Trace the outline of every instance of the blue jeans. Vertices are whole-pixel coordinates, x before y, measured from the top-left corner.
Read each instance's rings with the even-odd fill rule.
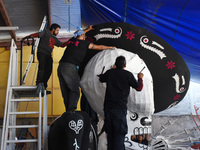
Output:
[[[113,109],[109,109],[111,110],[104,110],[105,120],[105,131],[107,134],[107,149],[110,150],[125,150],[124,139],[125,141],[125,135],[126,135],[128,130],[126,117],[127,113],[127,110]]]
[[[57,72],[58,70],[58,75],[61,89],[62,95],[64,99],[64,103],[65,105],[66,111],[73,111],[77,108],[77,104],[80,96],[79,86],[80,80],[80,78],[78,74],[78,70],[77,70],[76,66],[70,63],[68,63],[60,62],[59,65]]]

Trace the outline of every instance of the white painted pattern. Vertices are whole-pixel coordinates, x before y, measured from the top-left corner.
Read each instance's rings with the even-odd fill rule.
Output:
[[[76,134],[79,134],[79,131],[82,129],[83,125],[83,120],[79,119],[77,122],[77,125],[76,122],[73,120],[72,119],[69,123],[69,127],[73,130],[74,130]]]

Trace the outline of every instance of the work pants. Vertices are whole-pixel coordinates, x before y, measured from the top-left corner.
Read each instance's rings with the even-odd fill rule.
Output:
[[[36,81],[36,85],[38,85],[40,83],[44,83],[44,84],[45,89],[47,87],[47,83],[51,75],[52,71],[52,66],[53,60],[51,56],[41,52],[39,52],[38,51],[37,56],[39,63],[37,77]]]
[[[125,135],[126,135],[128,130],[126,117],[127,113],[127,110],[113,109],[109,109],[111,110],[104,110],[105,122],[105,131],[107,135],[107,150],[125,150],[124,139],[125,141]]]
[[[66,108],[66,111],[73,111],[77,108],[77,104],[80,96],[79,86],[80,80],[80,78],[78,74],[78,70],[75,65],[70,63],[60,62],[59,65],[57,72],[58,70],[58,75],[61,89],[62,95],[64,99],[64,103]]]

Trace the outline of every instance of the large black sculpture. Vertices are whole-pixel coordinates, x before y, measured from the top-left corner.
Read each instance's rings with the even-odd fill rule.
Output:
[[[190,73],[188,68],[185,62],[181,56],[177,52],[177,51],[164,40],[158,36],[151,32],[145,29],[126,23],[106,23],[102,24],[92,26],[96,30],[92,30],[86,34],[88,40],[96,44],[101,44],[106,45],[115,46],[131,52],[137,54],[145,63],[149,69],[153,78],[154,96],[155,112],[161,111],[167,108],[174,103],[177,103],[181,101],[185,95],[189,87]],[[81,74],[82,74],[87,63],[98,51],[92,50],[94,51],[89,51],[80,69]]]
[[[75,111],[75,113],[69,113],[65,112],[52,123],[50,127],[48,138],[48,149],[51,150],[87,150],[90,148],[91,150],[95,150],[97,145],[96,142],[95,136],[96,136],[94,131],[90,123],[90,119],[87,113],[80,111]]]

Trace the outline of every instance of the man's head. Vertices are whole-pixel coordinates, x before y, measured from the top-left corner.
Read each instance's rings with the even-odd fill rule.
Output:
[[[82,40],[85,40],[85,32],[83,30],[79,29],[78,30],[74,32],[74,38],[78,38]]]
[[[59,27],[61,26],[55,23],[50,26],[50,31],[53,35],[57,36],[61,27]]]
[[[123,69],[125,66],[126,68],[126,60],[124,56],[118,56],[116,59],[115,64],[116,68]]]

